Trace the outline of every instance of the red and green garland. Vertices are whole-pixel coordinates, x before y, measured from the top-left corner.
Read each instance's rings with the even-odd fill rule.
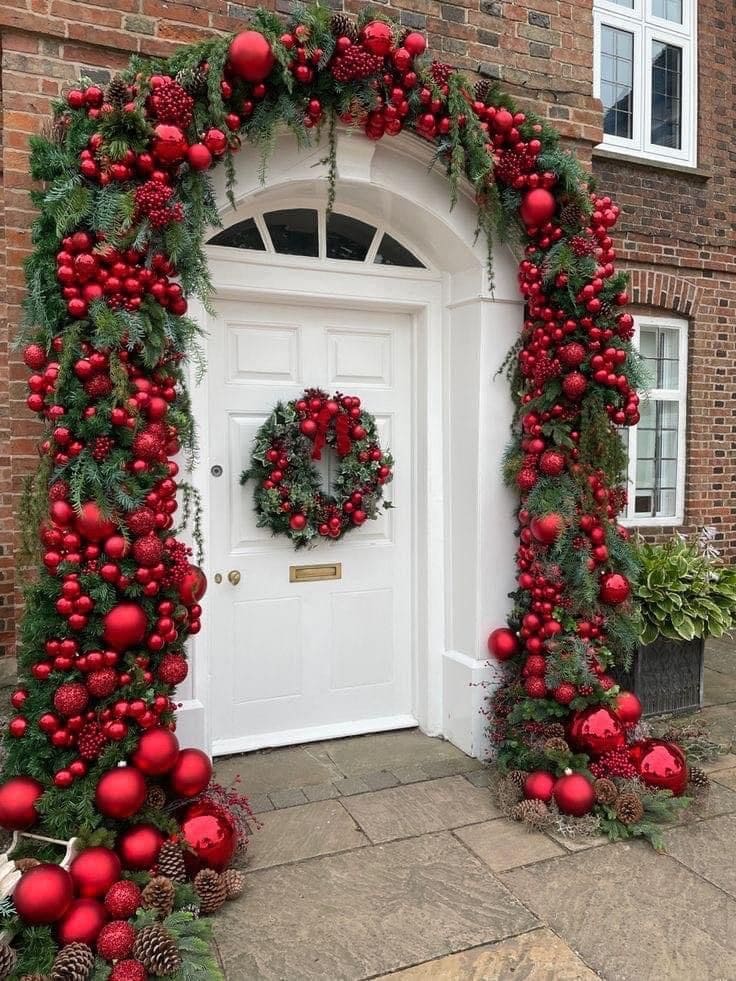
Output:
[[[611,835],[647,833],[647,821],[624,819],[590,782],[598,774],[649,781],[660,814],[667,798],[656,787],[659,746],[627,748],[633,702],[618,693],[608,670],[627,656],[638,635],[628,584],[638,569],[625,532],[615,521],[624,503],[624,454],[617,427],[637,422],[638,361],[631,348],[632,318],[626,311],[626,277],[616,271],[612,229],[619,214],[548,127],[485,81],[474,84],[451,66],[425,57],[425,39],[364,8],[356,21],[313,4],[285,23],[270,11],[254,11],[251,30],[183,48],[166,62],[135,59],[105,90],[83,82],[55,107],[51,135],[32,138],[31,173],[44,186],[32,194],[38,211],[27,275],[24,359],[30,370],[28,404],[45,425],[40,466],[22,510],[27,542],[36,553],[39,577],[28,590],[0,807],[0,823],[12,828],[39,824],[44,833],[62,840],[81,833],[84,846],[114,849],[125,883],[146,882],[165,862],[190,823],[174,802],[205,791],[210,766],[196,751],[173,749],[174,687],[186,677],[186,638],[199,629],[202,580],[174,523],[180,501],[186,518],[199,516],[196,496],[172,458],[182,449],[194,455],[194,426],[185,384],[189,361],[198,359],[198,326],[186,317],[187,298],[197,293],[206,304],[210,286],[202,242],[219,217],[209,170],[222,161],[232,191],[234,154],[244,139],[263,148],[264,167],[278,127],[288,126],[303,143],[314,128],[326,130],[333,195],[338,127],[360,127],[372,140],[406,131],[430,142],[447,170],[450,205],[468,180],[477,200],[479,227],[490,244],[510,232],[524,243],[518,283],[528,305],[518,353],[509,360],[516,417],[505,465],[508,481],[519,490],[518,586],[507,626],[492,635],[491,650],[511,667],[490,708],[502,765],[515,773],[541,770],[547,777],[543,794],[528,788],[529,804],[551,794],[577,814],[594,807]],[[174,975],[182,966],[216,978],[200,925],[187,911],[192,893],[180,885],[164,922],[117,895],[88,900],[81,885],[49,871],[23,887],[31,907],[45,902],[54,875],[57,904],[40,920],[27,910],[11,922],[18,959],[14,974],[49,972],[57,954],[113,980]],[[224,886],[208,878],[198,890],[202,910],[212,909]],[[211,798],[208,821],[224,821],[228,811]],[[142,748],[151,733],[158,740],[152,769]],[[74,903],[76,930],[59,927]],[[83,935],[88,948],[58,947]],[[106,918],[124,923],[100,937]],[[97,855],[96,874],[112,860]],[[359,486],[373,487],[373,469]]]
[[[255,481],[254,501],[259,526],[271,528],[274,534],[286,534],[298,548],[319,538],[335,540],[379,515],[384,485],[392,479],[393,458],[380,448],[375,418],[363,408],[359,397],[336,393],[333,397],[318,389],[307,389],[302,396],[285,404],[279,403],[255,436],[249,469],[242,474],[241,483]],[[339,461],[333,481],[334,494],[324,493],[320,476],[315,466],[325,448],[334,448]],[[383,508],[391,507],[384,501]]]

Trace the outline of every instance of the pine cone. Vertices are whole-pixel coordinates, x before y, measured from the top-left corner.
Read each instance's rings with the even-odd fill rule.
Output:
[[[33,868],[41,864],[37,859],[30,857],[26,857],[15,860],[16,867],[22,874]]]
[[[507,776],[499,781],[496,787],[496,795],[498,804],[501,810],[505,813],[510,814],[513,808],[523,797],[523,790],[516,782]]]
[[[19,981],[49,981],[49,976],[42,974],[37,974],[27,974],[21,975]]]
[[[3,942],[0,946],[0,978],[3,981],[10,976],[15,966],[17,956],[15,950]]]
[[[162,787],[156,784],[153,784],[149,787],[146,802],[147,806],[155,810],[160,810],[164,808],[167,802],[167,797],[166,793]]]
[[[707,773],[702,768],[690,766],[689,771],[689,783],[692,789],[703,791],[710,787],[710,779]]]
[[[226,889],[226,896],[227,900],[232,900],[237,898],[243,893],[245,886],[245,877],[242,872],[233,868],[229,868],[221,876],[221,880]]]
[[[206,93],[208,84],[208,72],[199,65],[198,67],[190,69],[184,69],[177,74],[176,80],[187,93],[195,97]]]
[[[358,32],[351,18],[346,13],[337,13],[331,19],[330,28],[334,38],[347,37],[353,42],[357,42],[358,38]]]
[[[51,981],[86,981],[91,975],[94,968],[95,957],[90,947],[82,943],[72,943],[62,948],[56,956],[51,973]]]
[[[506,778],[522,788],[529,772],[522,770],[511,770],[506,774]]]
[[[551,815],[547,806],[543,801],[535,799],[530,799],[519,802],[513,809],[512,816],[516,821],[521,821],[531,829],[536,830],[540,830],[548,826],[551,819]]]
[[[173,909],[175,898],[175,890],[172,881],[164,875],[158,875],[150,880],[143,890],[141,899],[142,907],[156,910],[161,920],[169,915]]]
[[[107,101],[112,105],[114,109],[121,110],[125,104],[129,101],[128,87],[121,75],[115,75],[109,83],[107,91]]]
[[[619,821],[626,825],[632,825],[640,821],[644,814],[644,807],[642,801],[635,793],[629,792],[625,792],[619,795],[616,805],[616,816]]]
[[[585,225],[585,217],[584,213],[578,204],[568,203],[563,206],[560,211],[559,221],[561,225],[569,228],[578,229]]]
[[[187,881],[187,877],[182,850],[179,844],[174,841],[166,841],[159,852],[158,861],[158,871],[161,876],[165,876],[173,882],[182,883]]]
[[[613,781],[606,778],[596,779],[593,785],[597,801],[605,805],[611,805],[615,804],[619,796],[618,789]]]
[[[546,740],[543,746],[544,751],[550,753],[569,753],[570,749],[569,745],[565,739],[558,737],[551,737]]]
[[[211,914],[218,910],[224,903],[227,897],[227,888],[218,873],[211,869],[203,869],[194,877],[194,887],[200,899],[200,910],[202,914]]]
[[[560,723],[555,722],[544,726],[544,734],[547,739],[554,738],[560,738],[564,739],[566,736],[566,731],[564,726]]]
[[[156,977],[164,977],[174,973],[181,967],[182,961],[176,942],[169,932],[161,924],[155,924],[141,929],[137,936],[133,951],[133,957],[141,961],[150,974]]]
[[[491,82],[485,78],[476,83],[475,88],[475,99],[484,103],[490,92],[492,87]]]

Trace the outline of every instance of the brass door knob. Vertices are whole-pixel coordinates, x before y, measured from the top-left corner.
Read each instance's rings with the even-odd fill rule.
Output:
[[[238,585],[242,576],[238,570],[231,570],[228,574],[227,578],[230,583],[234,586]]]

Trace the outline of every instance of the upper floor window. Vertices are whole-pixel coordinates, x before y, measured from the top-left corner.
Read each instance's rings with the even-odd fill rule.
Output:
[[[595,48],[595,94],[602,100],[604,113],[604,146],[630,152],[651,159],[695,166],[696,162],[696,101],[697,97],[696,46],[696,0],[594,0]]]

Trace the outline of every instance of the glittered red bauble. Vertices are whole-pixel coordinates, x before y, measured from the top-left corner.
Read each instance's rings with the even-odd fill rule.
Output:
[[[554,788],[557,779],[550,773],[545,771],[533,771],[524,779],[523,789],[525,798],[530,799],[537,799],[548,803],[552,798]]]
[[[108,981],[147,981],[149,975],[144,965],[139,961],[135,959],[126,959],[117,962],[113,967],[108,979]]]
[[[174,767],[179,755],[179,745],[177,737],[168,729],[158,726],[145,731],[141,736],[138,745],[131,758],[131,762],[143,773],[149,776],[159,776],[169,772]]]
[[[382,21],[375,20],[369,23],[364,27],[361,33],[361,40],[364,48],[372,54],[381,57],[388,55],[393,45],[393,33],[390,26]]]
[[[54,694],[53,700],[54,708],[63,716],[70,716],[77,715],[84,711],[89,701],[89,694],[85,685],[77,682],[72,682],[61,684]]]
[[[505,661],[513,657],[518,651],[518,641],[515,633],[509,628],[502,627],[494,629],[489,636],[487,644],[489,652],[499,661]]]
[[[32,778],[24,776],[18,776],[10,779],[0,787],[0,826],[10,831],[25,830],[35,825],[40,818],[36,806],[44,791],[43,785],[38,781]]]
[[[614,708],[617,715],[626,728],[636,725],[641,718],[643,710],[642,705],[639,699],[633,692],[625,691],[621,691],[616,697],[614,704]]]
[[[564,522],[562,516],[556,513],[552,513],[543,516],[533,518],[530,523],[530,529],[535,539],[542,544],[549,545],[555,542],[559,537],[564,527]]]
[[[188,666],[185,656],[171,652],[164,655],[157,669],[157,677],[166,684],[175,686],[183,682],[186,678],[188,674]]]
[[[73,883],[70,874],[58,865],[47,863],[32,868],[22,876],[13,893],[13,902],[22,921],[28,924],[50,924],[60,919],[67,912],[73,899]]]
[[[97,952],[103,958],[109,961],[118,960],[127,956],[132,952],[136,937],[136,931],[132,924],[122,920],[115,920],[105,924],[102,928],[97,939]]]
[[[543,188],[537,188],[527,192],[524,196],[520,208],[520,215],[524,223],[528,226],[537,227],[549,222],[555,213],[556,203],[554,196],[547,190]]]
[[[184,605],[191,606],[199,602],[205,594],[207,586],[207,580],[205,575],[200,568],[194,565],[190,565],[188,570],[179,586],[179,595]]]
[[[228,52],[228,59],[229,67],[236,76],[248,82],[261,82],[267,78],[273,68],[275,60],[272,49],[267,39],[259,31],[242,31],[233,39]]]
[[[606,573],[600,577],[599,599],[603,602],[610,605],[617,605],[626,601],[630,595],[631,589],[628,579],[623,575],[619,573]]]
[[[232,819],[227,811],[214,802],[204,799],[193,804],[187,808],[181,820],[181,832],[186,842],[193,851],[192,855],[185,853],[185,860],[191,875],[203,867],[223,871],[230,863],[237,847],[237,833]]]
[[[584,775],[577,773],[567,772],[555,782],[553,794],[555,802],[562,813],[577,816],[582,816],[590,812],[595,802],[595,793],[591,783]]]
[[[569,738],[574,747],[593,756],[598,756],[623,747],[626,741],[623,724],[613,710],[606,705],[593,705],[573,714],[569,727]]]
[[[145,779],[137,768],[130,766],[126,766],[107,771],[100,777],[95,793],[95,803],[98,810],[106,816],[120,820],[125,820],[139,811],[145,801],[147,792]]]
[[[124,867],[129,870],[147,870],[153,867],[157,860],[159,852],[164,842],[164,838],[160,831],[152,825],[143,824],[130,827],[120,835],[117,842],[118,851]]]
[[[682,751],[675,743],[653,739],[634,743],[629,750],[630,760],[636,768],[640,778],[647,786],[671,791],[675,796],[680,796],[686,789],[689,777],[687,761]]]
[[[74,860],[69,869],[77,895],[83,898],[96,898],[104,896],[110,887],[121,878],[121,862],[115,852],[102,846],[86,848]]]
[[[74,901],[57,926],[57,936],[62,946],[74,943],[83,943],[93,947],[107,919],[107,913],[103,904],[96,900],[83,898]]]
[[[153,151],[158,160],[165,164],[175,163],[183,159],[186,155],[188,147],[187,141],[180,127],[168,124],[158,124],[154,130]]]
[[[109,518],[105,517],[96,502],[89,501],[83,504],[80,513],[76,516],[75,527],[78,534],[89,541],[98,542],[109,537],[114,533],[116,526]]]
[[[134,882],[127,880],[122,880],[114,883],[109,889],[104,900],[106,909],[113,919],[128,919],[132,917],[141,904],[141,890]]]
[[[208,785],[212,775],[212,762],[207,754],[197,748],[188,748],[180,751],[179,755],[169,777],[172,791],[176,796],[186,798],[193,797],[203,792]]]
[[[111,609],[105,616],[103,620],[103,639],[108,646],[119,651],[140,644],[144,639],[147,628],[147,618],[145,612],[137,603],[121,603]]]

